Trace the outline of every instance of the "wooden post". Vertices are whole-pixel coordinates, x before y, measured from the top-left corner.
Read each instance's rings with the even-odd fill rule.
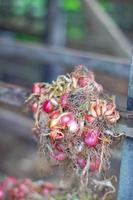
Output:
[[[48,9],[47,7],[48,12],[46,18],[46,29],[44,37],[44,42],[48,44],[48,45],[57,46],[64,46],[66,41],[66,29],[65,27],[66,23],[66,19],[65,14],[60,8],[59,4],[59,0],[48,0],[48,5],[47,3]]]
[[[132,200],[133,198],[133,162],[133,138],[129,137],[126,137],[123,146],[122,157],[120,173],[119,189],[118,194],[118,200]],[[130,73],[129,80],[128,96],[127,103],[127,110],[132,111],[133,111],[133,55],[132,57],[132,61]],[[132,133],[133,135],[133,130]],[[127,125],[128,127],[128,124]]]
[[[46,31],[44,37],[44,42],[48,44],[48,45],[52,45],[54,47],[64,46],[66,41],[66,19],[65,12],[64,14],[60,8],[59,4],[59,0],[48,0],[48,13],[46,19]],[[48,67],[44,69],[44,77],[45,81],[49,82],[50,81],[54,80],[59,74],[63,74],[64,72],[64,71],[63,67],[60,66],[55,64],[53,65],[52,65],[48,63],[47,66]]]

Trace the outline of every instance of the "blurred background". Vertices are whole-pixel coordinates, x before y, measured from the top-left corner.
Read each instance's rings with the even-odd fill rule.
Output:
[[[39,178],[40,166],[38,159],[36,142],[32,137],[31,130],[33,122],[31,116],[26,114],[21,107],[21,103],[23,96],[24,91],[18,87],[22,86],[27,89],[30,89],[33,82],[50,81],[54,79],[59,75],[73,70],[74,65],[83,64],[95,72],[97,81],[102,84],[107,91],[119,96],[123,105],[127,96],[128,82],[128,78],[130,66],[131,54],[131,48],[133,40],[133,4],[131,0],[41,0],[0,0],[0,80],[1,78],[0,92],[0,176],[9,175],[24,177]],[[119,175],[119,169],[120,151],[116,149],[114,166],[113,170]],[[16,85],[12,89],[6,84],[7,83]],[[52,176],[44,174],[44,178],[51,178]]]

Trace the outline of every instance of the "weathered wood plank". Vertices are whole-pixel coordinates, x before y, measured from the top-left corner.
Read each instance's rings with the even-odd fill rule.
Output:
[[[19,87],[9,84],[7,84],[0,82],[0,102],[2,102],[6,104],[8,104],[12,106],[18,107],[22,107],[24,105],[26,97],[28,96],[29,92],[29,91],[21,87]]]
[[[18,59],[35,61],[39,63],[45,64],[45,63],[66,65],[64,66],[71,67],[77,65],[82,64],[86,65],[89,69],[96,70],[100,70],[109,74],[111,74],[117,76],[126,77],[127,79],[129,72],[129,63],[128,59],[117,58],[112,56],[108,56],[99,54],[90,53],[82,51],[73,50],[65,48],[60,48],[48,46],[36,45],[10,41],[0,40],[0,58],[3,59],[9,60],[11,58],[15,60],[16,58]]]
[[[0,109],[0,130],[5,132],[3,133],[5,134],[9,134],[9,133],[11,129],[11,134],[13,135],[17,135],[31,139],[32,139],[32,134],[33,120],[25,115],[20,115],[22,114],[18,113],[8,110],[1,108]]]
[[[61,10],[59,0],[49,0],[47,3],[48,10],[46,18],[46,30],[44,34],[44,40],[45,44],[51,45],[54,46],[64,46],[66,42],[66,19],[65,12],[61,12],[63,11]]]

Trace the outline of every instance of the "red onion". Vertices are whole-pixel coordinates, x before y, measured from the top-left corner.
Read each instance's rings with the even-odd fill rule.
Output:
[[[80,156],[77,160],[77,162],[78,166],[82,169],[85,167],[86,163],[86,159],[82,156]]]
[[[21,199],[25,199],[27,194],[30,192],[34,191],[34,189],[32,185],[32,183],[30,179],[25,179],[20,182],[14,187],[9,190],[9,192],[10,196],[8,196],[12,199],[19,199],[17,200]]]
[[[46,100],[43,104],[42,106],[43,110],[44,111],[48,113],[52,112],[54,107],[51,101],[52,100]]]
[[[63,144],[59,143],[60,142],[55,142],[53,145],[55,149],[59,151],[60,152],[64,152],[64,148]]]
[[[72,120],[68,122],[67,125],[69,129],[69,131],[73,133],[79,130],[79,125],[76,120]]]
[[[64,161],[66,158],[66,154],[64,152],[58,151],[56,152],[51,156],[56,160],[60,161]]]
[[[15,184],[16,184],[17,180],[15,177],[10,176],[4,180],[1,186],[4,190],[11,187]]]
[[[50,191],[48,188],[44,188],[42,191],[42,194],[45,195],[49,195]]]
[[[0,191],[0,200],[4,200],[5,198],[5,194],[3,190],[1,188]]]
[[[33,84],[32,89],[32,93],[39,94],[40,94],[41,90],[41,88],[39,84]]]
[[[84,143],[89,147],[95,147],[99,142],[99,138],[98,140],[99,134],[99,132],[91,130],[89,130],[86,134],[85,132]]]
[[[78,83],[80,87],[85,87],[88,83],[89,82],[89,78],[87,77],[81,77],[78,79]]]
[[[59,132],[51,131],[49,135],[50,135],[50,136],[53,140],[60,139],[64,138],[64,134],[61,132]]]
[[[29,189],[26,184],[22,183],[19,185],[19,187],[20,191],[24,193],[25,194],[29,192]]]
[[[74,121],[74,118],[73,113],[63,113],[60,119],[60,123],[65,126],[71,122],[73,119]]]
[[[60,98],[60,103],[63,108],[65,108],[67,104],[67,99],[69,94],[68,93],[64,93]]]
[[[100,164],[100,160],[96,158],[93,158],[90,163],[90,171],[94,172],[95,171],[99,169]]]
[[[28,178],[24,178],[26,179],[22,179],[24,180],[22,181],[27,187],[32,189],[32,181]]]

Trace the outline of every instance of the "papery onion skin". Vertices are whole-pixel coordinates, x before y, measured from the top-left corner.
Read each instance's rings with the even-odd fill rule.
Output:
[[[86,160],[83,156],[79,156],[78,160],[77,158],[77,163],[80,168],[83,169],[86,165]]]
[[[51,119],[49,124],[50,128],[51,129],[56,128],[58,125],[58,120],[56,119]]]
[[[53,154],[52,155],[53,159],[54,159],[58,161],[63,161],[67,159],[65,158],[67,158],[65,153],[63,152],[58,151]]]
[[[80,87],[85,87],[88,83],[89,82],[89,78],[87,77],[81,77],[78,79],[78,83]]]
[[[100,165],[100,159],[95,158],[91,160],[90,163],[90,171],[94,172],[95,171],[99,169]]]
[[[53,140],[60,139],[64,138],[64,134],[62,132],[58,132],[57,130],[57,132],[53,130],[54,131],[51,131],[49,135]]]
[[[87,122],[88,121],[90,123],[94,122],[95,118],[92,116],[86,113],[85,112],[84,116]]]
[[[41,93],[41,88],[39,84],[33,84],[32,89],[32,93],[39,94]]]
[[[60,98],[60,103],[63,108],[65,108],[67,105],[67,99],[69,95],[69,93],[64,93]]]
[[[73,113],[65,113],[61,116],[60,121],[61,124],[66,126],[67,125],[73,121],[74,120],[74,116]]]
[[[33,102],[31,106],[31,109],[34,114],[36,112],[38,107],[38,103],[37,102]]]
[[[53,145],[55,149],[59,151],[60,152],[64,152],[64,148],[63,144],[57,142],[56,141]]]
[[[99,138],[98,140],[99,134],[100,133],[92,130],[91,132],[89,129],[89,131],[85,133],[84,139],[84,143],[89,147],[95,147],[99,142]]]
[[[76,120],[71,120],[67,125],[70,132],[74,133],[74,132],[78,131],[80,127],[79,126],[79,125]]]
[[[49,116],[50,118],[55,119],[60,115],[60,110],[56,110],[52,112],[49,114]]]

